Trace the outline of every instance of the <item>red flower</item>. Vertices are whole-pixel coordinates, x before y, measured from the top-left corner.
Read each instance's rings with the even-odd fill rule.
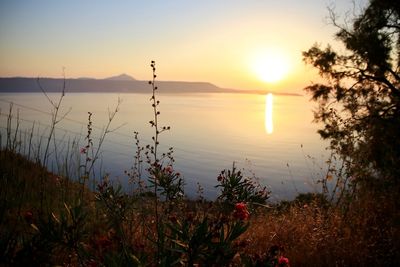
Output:
[[[87,150],[87,149],[83,147],[83,148],[80,149],[80,153],[82,154],[86,154]]]
[[[236,204],[235,203],[234,217],[240,219],[240,220],[244,220],[248,219],[250,214],[249,213],[247,209],[247,207],[245,203],[241,202]]]
[[[235,209],[238,210],[242,211],[243,210],[247,210],[247,207],[245,203],[241,202],[236,204],[235,205]]]
[[[291,266],[289,264],[289,259],[285,257],[281,256],[280,256],[278,260],[278,266],[281,267],[281,266],[283,267],[287,267]]]

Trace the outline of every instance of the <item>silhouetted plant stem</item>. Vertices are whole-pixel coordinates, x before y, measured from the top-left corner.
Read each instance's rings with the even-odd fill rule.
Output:
[[[141,154],[145,147],[141,147],[140,145],[139,136],[138,138],[139,134],[136,130],[134,133],[135,144],[136,148],[136,154],[134,158],[132,173],[130,176],[131,180],[132,178],[132,182],[137,182],[139,195],[138,195],[140,206],[140,211],[141,221],[140,223],[142,230],[143,235],[146,231],[144,207],[143,198],[143,186],[144,186],[142,178],[142,154]]]
[[[96,150],[92,159],[91,164],[88,171],[89,175],[94,169],[94,165],[97,160],[99,157],[100,149],[102,146],[104,142],[106,135],[117,130],[118,129],[124,125],[121,125],[113,129],[110,129],[111,125],[112,122],[119,110],[119,107],[122,101],[119,97],[117,103],[117,104],[114,110],[108,112],[108,121],[101,136],[100,137],[97,149]],[[95,179],[95,176],[93,176],[93,179]]]
[[[149,122],[155,129],[155,134],[152,138],[154,145],[152,150],[153,158],[153,168],[158,168],[158,163],[157,150],[159,142],[158,141],[159,132],[158,127],[158,115],[161,113],[156,109],[159,103],[156,99],[155,93],[157,89],[155,85],[156,74],[155,61],[151,61],[152,75],[152,80],[149,82],[152,86],[152,96],[151,98],[154,116],[154,120]],[[156,232],[157,254],[157,262],[159,261],[160,255],[160,248],[161,250],[160,244],[159,225],[158,202],[158,195],[157,197],[158,189],[158,183],[157,178],[158,177],[154,176],[154,194],[155,214]]]
[[[6,132],[7,130],[6,137],[6,149],[11,150],[11,133],[12,115],[13,103],[10,103],[9,113],[7,117],[7,127]]]
[[[121,125],[111,130],[111,124],[115,117],[115,116],[119,110],[119,107],[122,101],[119,97],[117,104],[114,110],[108,112],[108,120],[106,125],[100,136],[99,141],[96,148],[94,148],[93,140],[92,136],[93,126],[92,117],[93,113],[89,112],[88,113],[87,134],[85,138],[87,141],[86,146],[82,148],[80,152],[85,155],[85,161],[83,165],[83,174],[81,177],[82,181],[81,198],[85,189],[86,180],[90,180],[91,173],[93,179],[92,188],[95,192],[96,181],[96,177],[94,167],[96,162],[99,158],[102,146],[104,142],[107,135],[108,134],[118,129],[124,125]],[[89,151],[91,152],[91,156],[89,156]]]
[[[47,163],[48,159],[50,144],[54,134],[55,128],[55,127],[70,111],[70,110],[65,113],[64,115],[59,118],[58,114],[61,106],[62,101],[65,95],[66,83],[65,75],[63,70],[63,77],[64,75],[62,90],[61,94],[57,102],[55,102],[48,96],[46,92],[43,88],[40,83],[39,78],[37,79],[37,83],[40,89],[47,99],[51,105],[52,107],[52,115],[50,127],[50,131],[48,136],[45,151],[43,156],[42,165],[47,168]],[[45,174],[44,172],[41,176],[40,181],[41,186],[40,193],[40,209],[42,213],[43,211],[44,189],[44,178]]]
[[[47,167],[47,163],[50,145],[55,130],[55,126],[63,119],[67,116],[70,111],[69,109],[64,115],[59,118],[58,114],[62,103],[62,101],[65,95],[66,84],[65,75],[64,75],[62,91],[60,96],[57,102],[52,101],[43,88],[40,83],[39,78],[37,80],[38,85],[40,89],[46,97],[52,107],[52,115],[50,127],[50,131],[47,140],[45,152],[43,158],[42,164]]]
[[[32,143],[33,134],[35,125],[35,122],[33,122],[31,131],[29,137],[28,153],[28,159],[31,159],[31,155]]]
[[[83,199],[83,196],[85,187],[85,183],[86,179],[89,179],[89,175],[90,173],[88,170],[88,165],[91,160],[92,160],[89,156],[89,149],[93,147],[92,132],[92,114],[93,113],[89,112],[88,113],[87,133],[85,139],[87,142],[85,147],[81,149],[81,153],[85,155],[85,161],[83,167],[84,169],[83,176],[80,177],[82,186],[81,189],[81,199]]]
[[[17,137],[19,130],[20,123],[19,116],[19,110],[17,109],[16,125],[15,130],[14,136],[12,142],[13,146],[12,144],[12,151],[17,152],[17,148],[18,144]]]

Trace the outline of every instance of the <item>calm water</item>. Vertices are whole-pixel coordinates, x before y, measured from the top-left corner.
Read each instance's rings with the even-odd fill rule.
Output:
[[[190,94],[186,95],[168,94],[159,94],[160,106],[160,125],[171,126],[171,131],[163,133],[160,138],[161,150],[167,151],[168,147],[174,146],[175,168],[183,174],[186,182],[186,193],[190,196],[195,196],[198,182],[204,187],[204,195],[209,198],[214,198],[218,191],[214,188],[216,178],[221,170],[228,168],[235,162],[238,168],[243,168],[248,175],[256,174],[261,183],[270,187],[273,199],[291,198],[298,192],[313,191],[317,188],[312,182],[320,178],[325,169],[324,162],[327,158],[326,143],[322,141],[316,133],[318,126],[312,123],[312,109],[315,104],[308,102],[308,97],[246,94],[220,94]],[[148,123],[152,118],[152,109],[150,103],[150,95],[140,94],[102,94],[78,93],[65,95],[61,113],[71,110],[63,121],[57,124],[56,139],[61,143],[67,143],[68,139],[79,136],[83,147],[86,130],[88,110],[93,113],[94,134],[98,135],[108,121],[108,110],[113,110],[119,98],[123,100],[111,128],[121,127],[107,136],[103,146],[102,159],[102,168],[114,178],[119,180],[123,185],[127,185],[127,178],[123,172],[132,166],[132,158],[135,152],[133,132],[138,131],[141,144],[151,143],[152,129]],[[45,133],[50,120],[51,106],[43,94],[37,93],[28,94],[0,94],[0,103],[1,113],[0,120],[3,134],[10,102],[14,102],[14,110],[19,110],[21,121],[20,129],[30,129],[35,120],[38,135]],[[57,99],[58,94],[49,94],[50,98]]]

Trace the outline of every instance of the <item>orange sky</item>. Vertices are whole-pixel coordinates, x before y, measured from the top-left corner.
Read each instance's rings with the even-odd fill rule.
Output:
[[[126,73],[138,79],[148,80],[151,76],[150,61],[155,59],[158,68],[157,72],[160,80],[205,81],[226,88],[281,91],[301,93],[304,86],[316,79],[315,71],[309,66],[305,66],[302,60],[301,52],[309,48],[316,42],[323,44],[334,43],[333,36],[335,29],[327,23],[327,6],[334,7],[340,14],[352,8],[352,0],[330,1],[312,0],[306,1],[284,0],[280,1],[240,0],[222,1],[127,1],[60,1],[42,0],[27,2],[6,0],[0,2],[0,76],[60,77],[64,66],[68,78],[83,77],[101,78]],[[263,81],[254,69],[254,60],[267,52],[281,53],[285,56],[288,68],[287,73],[280,82],[273,84]],[[366,0],[356,1],[356,8],[364,7]]]

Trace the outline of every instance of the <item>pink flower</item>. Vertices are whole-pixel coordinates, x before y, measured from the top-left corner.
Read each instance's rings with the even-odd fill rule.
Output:
[[[288,267],[290,266],[289,263],[289,259],[285,257],[281,256],[280,256],[278,260],[278,266],[280,267],[280,266],[284,267]]]
[[[83,147],[83,148],[80,149],[80,153],[82,154],[86,154],[87,150],[87,149]]]
[[[235,204],[235,209],[238,210],[243,211],[241,210],[246,210],[247,208],[246,204],[242,202],[238,203]]]
[[[235,204],[234,217],[240,219],[240,220],[244,220],[248,219],[250,214],[249,213],[247,209],[247,207],[245,203],[241,202]]]
[[[165,168],[165,172],[169,174],[172,174],[173,173],[173,169],[171,165],[169,165]]]

